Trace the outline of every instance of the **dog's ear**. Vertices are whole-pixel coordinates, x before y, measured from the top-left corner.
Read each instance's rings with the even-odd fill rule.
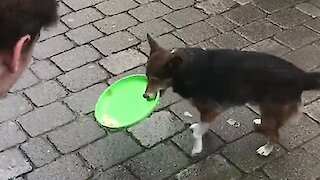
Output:
[[[161,48],[155,40],[148,34],[147,33],[147,37],[150,47],[150,54],[151,54],[157,51],[158,50],[162,49]]]

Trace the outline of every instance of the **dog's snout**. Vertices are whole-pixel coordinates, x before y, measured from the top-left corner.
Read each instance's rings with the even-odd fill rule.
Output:
[[[146,99],[149,99],[151,97],[149,95],[145,93],[144,95],[143,93],[143,97]]]

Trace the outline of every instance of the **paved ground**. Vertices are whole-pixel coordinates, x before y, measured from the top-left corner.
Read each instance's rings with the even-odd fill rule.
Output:
[[[254,150],[266,142],[263,137],[252,132],[252,120],[259,116],[255,107],[241,107],[230,110],[219,119],[205,138],[205,151],[197,157],[190,156],[193,141],[188,126],[199,119],[199,114],[177,95],[167,92],[161,100],[156,112],[147,120],[131,128],[117,132],[99,127],[93,118],[93,108],[98,96],[108,85],[124,75],[143,72],[149,49],[146,40],[146,32],[150,33],[165,47],[197,46],[215,48],[229,48],[262,51],[282,57],[308,71],[316,71],[320,65],[320,0],[303,1],[299,0],[173,0],[61,0],[59,11],[62,20],[57,27],[42,33],[31,65],[17,85],[12,89],[13,94],[0,103],[0,179],[68,179],[72,180],[91,179],[129,179],[189,179],[193,180],[256,179],[309,179],[320,176],[320,91],[304,93],[305,115],[298,124],[285,127],[281,134],[281,141],[271,156],[266,158],[257,156]],[[230,119],[240,122],[240,127],[233,126]]]

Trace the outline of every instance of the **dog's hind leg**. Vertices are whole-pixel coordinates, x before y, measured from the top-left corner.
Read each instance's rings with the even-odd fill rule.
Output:
[[[264,103],[260,104],[261,116],[261,124],[256,124],[256,129],[257,131],[262,133],[268,138],[268,142],[264,145],[257,149],[257,153],[263,156],[268,156],[272,151],[279,138],[279,130],[287,121],[298,113],[299,103],[300,105],[300,100],[295,101],[283,103]]]
[[[198,123],[192,124],[190,127],[190,128],[193,132],[194,141],[194,145],[192,151],[192,155],[195,155],[201,152],[203,148],[203,146],[202,139],[204,134],[209,130],[210,125],[211,121],[212,123],[218,115],[219,113],[217,108],[216,107],[216,106],[206,104],[196,103],[195,104],[195,105],[200,112],[201,116],[201,121]]]
[[[209,125],[209,123],[199,122],[200,123],[195,123],[190,126],[190,128],[193,132],[194,141],[194,145],[192,151],[192,155],[193,155],[197,154],[201,152],[203,148],[202,139],[203,135],[208,131],[210,123]]]

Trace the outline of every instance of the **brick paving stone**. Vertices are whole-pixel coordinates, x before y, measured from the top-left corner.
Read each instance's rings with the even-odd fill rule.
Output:
[[[62,34],[68,31],[69,30],[68,27],[59,21],[57,25],[48,29],[42,30],[39,40],[39,41],[43,41],[44,40],[52,37],[55,36]]]
[[[302,95],[302,100],[303,104],[308,104],[313,101],[319,98],[320,96],[320,92],[316,90],[311,90],[313,91],[304,91]]]
[[[220,48],[209,40],[207,40],[202,42],[201,42],[192,46],[193,47],[199,47],[209,49],[216,49]]]
[[[154,39],[156,40],[155,41],[161,46],[166,49],[178,48],[185,47],[186,45],[185,43],[171,34],[166,34]],[[143,42],[138,46],[141,51],[148,55],[150,54],[150,50],[149,43],[147,42]]]
[[[82,149],[80,149],[80,153],[87,161],[93,168],[98,168],[107,169],[112,166],[125,160],[136,155],[137,154],[142,151],[142,148],[133,140],[129,137],[123,132],[117,132],[110,135],[93,143]]]
[[[91,41],[99,38],[103,36],[104,35],[93,26],[94,25],[89,24],[84,26],[74,29],[66,33],[66,36],[72,40],[79,45],[85,44]]]
[[[36,167],[40,167],[46,164],[51,162],[55,159],[59,157],[59,155],[50,144],[50,143],[42,138],[38,137],[34,138],[33,137],[19,147],[25,152],[25,153],[32,162]]]
[[[317,19],[312,19],[312,20],[305,23],[306,26],[319,33],[320,33],[320,18],[315,18]]]
[[[262,180],[269,180],[269,178],[265,176],[262,172],[256,171],[252,172],[254,173],[249,173],[251,174],[244,176],[246,177],[241,178],[241,180],[259,180],[257,179]]]
[[[310,0],[309,2],[314,5],[318,7],[320,7],[320,2],[317,0]]]
[[[272,13],[288,7],[292,5],[291,4],[288,0],[267,0],[269,1],[261,0],[256,0],[252,2],[254,3],[253,4],[258,7],[269,13]]]
[[[299,121],[295,123],[293,122],[288,122],[286,126],[281,129],[280,134],[280,144],[282,144],[286,149],[291,150],[297,147],[315,137],[320,133],[319,129],[320,127],[318,124],[306,116],[303,116]]]
[[[107,88],[107,87],[108,86],[103,83],[101,83],[88,88],[73,95],[65,99],[64,102],[67,103],[70,108],[74,111],[81,114],[86,114],[93,111],[97,100],[98,100],[99,95],[103,92],[103,90]]]
[[[194,4],[194,0],[182,0],[178,1],[174,0],[161,0],[161,2],[162,2],[171,8],[175,10],[176,10],[188,7],[188,6],[192,6]]]
[[[130,9],[132,9],[140,5],[133,0],[108,0],[110,1],[105,1],[97,5],[96,4],[96,8],[100,10],[100,11],[106,15],[114,15],[120,13],[121,13]]]
[[[122,51],[116,54],[114,54],[105,58],[98,62],[107,70],[107,71],[112,73],[113,74],[117,75],[124,72],[125,71],[129,70],[144,64],[147,62],[147,57],[138,51],[133,49],[129,49],[129,50]]]
[[[226,49],[240,49],[247,46],[251,44],[250,42],[242,37],[238,34],[232,31],[231,32],[227,32],[223,34],[217,36],[211,39],[210,40],[218,46],[218,47]]]
[[[148,118],[142,122],[134,126],[129,128],[128,131],[133,134],[133,135],[141,144],[142,145],[146,147],[151,147],[155,145],[155,144],[172,136],[183,129],[184,127],[183,123],[176,118],[170,112],[166,111],[163,111],[155,113]],[[151,127],[158,127],[156,128],[149,128]]]
[[[240,27],[235,30],[236,32],[252,42],[258,42],[262,40],[272,36],[281,32],[281,30],[280,28],[265,20],[258,20],[247,25]]]
[[[255,44],[249,46],[243,49],[243,50],[250,51],[254,51],[261,52],[277,56],[279,56],[279,57],[289,52],[290,50],[290,49],[284,46],[273,40],[269,39],[265,39],[265,40],[259,42]]]
[[[24,180],[24,178],[23,177],[19,177],[17,178],[13,178],[13,180]]]
[[[28,172],[32,170],[32,167],[28,161],[18,149],[11,149],[0,153],[0,166],[1,172],[0,170],[1,177],[3,180],[7,179],[14,178],[20,175]]]
[[[100,128],[93,118],[87,117],[82,117],[77,120],[70,123],[56,130],[49,133],[48,136],[49,140],[54,144],[61,153],[65,154],[75,150],[101,137],[105,135],[105,134],[104,130]]]
[[[32,107],[24,97],[20,95],[8,95],[6,98],[1,100],[0,103],[0,122],[3,122],[7,120],[16,118],[32,109]]]
[[[75,118],[71,111],[61,104],[59,103],[54,103],[45,107],[39,108],[23,116],[18,118],[18,121],[29,135],[33,137],[48,131],[62,125],[71,121]],[[47,115],[50,114],[50,116]]]
[[[131,70],[121,74],[113,77],[109,79],[107,80],[109,81],[107,81],[109,85],[113,84],[116,81],[126,76],[134,74],[145,74],[146,70],[145,66],[140,66]]]
[[[245,5],[253,2],[255,0],[233,0],[235,1],[239,4],[241,5]]]
[[[238,107],[232,108],[225,112],[219,117],[218,117],[216,121],[212,123],[211,129],[223,139],[228,142],[229,142],[233,141],[254,130],[253,125],[253,120],[258,117],[256,114],[246,107],[242,106],[243,107]],[[231,119],[239,123],[240,125],[241,126],[237,127],[230,125],[227,121]]]
[[[308,115],[309,116],[315,120],[319,122],[320,122],[320,113],[319,108],[320,104],[320,100],[318,100],[310,104],[305,107],[305,111],[303,112],[306,112]]]
[[[285,156],[274,161],[270,163],[263,168],[264,172],[272,179],[288,179],[292,180],[305,179],[309,179],[308,176],[310,172],[312,167],[317,163],[317,161],[312,155],[308,154],[305,150],[301,149],[297,149],[285,155]]]
[[[159,18],[160,19],[155,19],[145,22],[133,27],[129,28],[128,30],[138,38],[141,40],[146,40],[147,38],[147,33],[148,33],[153,37],[157,37],[161,35],[169,32],[173,30],[174,29],[171,25]]]
[[[305,70],[309,70],[308,71],[312,70],[316,68],[320,65],[319,58],[318,58],[320,55],[320,48],[314,45],[309,45],[302,48],[292,52],[284,56],[283,58],[294,64],[299,67]]]
[[[38,78],[28,69],[26,69],[23,73],[21,77],[17,82],[18,83],[14,84],[10,91],[13,92],[19,91],[26,88],[31,86],[39,82]]]
[[[310,180],[311,179],[319,180],[320,178],[320,163],[319,163],[313,167],[312,168],[311,172],[309,176],[310,176]]]
[[[291,8],[282,10],[279,11],[274,13],[268,17],[268,21],[269,20],[282,28],[288,29],[299,24],[301,24],[310,19],[311,17],[294,8]]]
[[[155,0],[136,0],[138,3],[143,4],[145,4],[153,1]]]
[[[256,114],[261,115],[259,106],[258,105],[254,105],[247,103],[246,102],[246,107],[247,107],[256,113]]]
[[[206,20],[206,22],[207,22],[218,29],[223,32],[226,32],[231,30],[237,27],[237,25],[236,24],[232,22],[228,19],[220,15],[215,15],[217,16],[214,16]]]
[[[307,0],[286,0],[290,3],[292,4],[290,5],[295,5],[306,1]]]
[[[281,42],[289,47],[293,49],[296,49],[304,46],[319,39],[320,39],[320,35],[313,31],[303,26],[301,26],[296,28],[287,30],[280,33],[275,36],[275,39]]]
[[[95,9],[90,7],[90,8],[83,9],[66,15],[61,18],[61,19],[68,27],[73,28],[73,29],[78,27],[89,23],[103,18],[104,17],[103,14],[102,14]]]
[[[58,12],[59,16],[62,16],[71,12],[73,11],[62,2],[58,2],[59,7],[58,8]]]
[[[317,158],[320,159],[320,136],[317,137],[306,143],[302,146],[303,149],[307,151],[307,152],[311,154]]]
[[[197,109],[190,104],[189,101],[185,100],[183,100],[179,102],[172,105],[169,109],[185,123],[192,124],[200,121],[200,114]],[[191,114],[191,116],[189,115],[187,114]]]
[[[41,60],[43,61],[38,61],[31,65],[30,68],[36,75],[38,77],[43,80],[47,80],[56,77],[62,73],[62,71],[54,64],[51,61],[47,60]]]
[[[51,58],[52,61],[63,70],[65,71],[69,71],[73,69],[88,63],[91,62],[92,62],[100,58],[100,55],[98,51],[88,45],[83,45],[85,46],[82,46],[72,49],[71,50],[58,55]]]
[[[208,131],[203,137],[203,149],[201,153],[197,155],[197,158],[201,159],[204,158],[209,155],[214,153],[219,149],[225,145],[223,141],[216,135],[211,131]],[[185,131],[179,134],[178,134],[172,138],[172,141],[176,144],[182,149],[189,155],[191,156],[191,154],[194,142],[194,138],[190,129],[189,129]]]
[[[6,149],[16,145],[23,142],[27,139],[27,135],[23,132],[15,122],[9,121],[1,124],[0,125],[0,151],[2,151]]]
[[[136,180],[136,178],[132,175],[131,174],[128,169],[121,165],[108,169],[107,171],[100,173],[99,173],[93,177],[93,180]]]
[[[251,4],[247,4],[249,5],[245,5],[238,8],[233,9],[223,14],[224,16],[228,18],[235,23],[239,24],[240,25],[244,25],[251,22],[262,18],[266,16],[266,15],[263,11],[256,8]]]
[[[63,180],[72,179],[88,179],[91,175],[92,173],[90,169],[86,168],[79,158],[76,155],[70,154],[60,158],[53,162],[33,171],[27,175],[28,180],[50,179],[59,179]]]
[[[108,78],[109,78],[109,76],[107,72],[97,64],[89,64],[82,67],[78,68],[58,77],[58,80],[68,89],[73,92],[77,92],[92,85],[102,81]]]
[[[318,17],[320,16],[320,9],[317,7],[309,3],[301,3],[297,5],[296,4],[296,8],[302,12],[309,15],[313,17],[313,18]]]
[[[233,165],[229,164],[227,160],[223,157],[220,155],[212,155],[210,156],[209,156],[204,160],[196,164],[194,164],[187,168],[179,172],[175,177],[175,179],[180,180],[189,180],[220,179],[229,179],[236,180],[241,178],[241,174]]]
[[[102,0],[95,0],[85,1],[69,0],[64,0],[62,1],[74,10],[76,11],[87,7],[92,6],[98,3],[104,1]]]
[[[107,17],[94,23],[94,26],[98,28],[99,30],[103,32],[107,35],[126,29],[139,23],[138,22],[137,20],[136,20],[131,16],[125,13],[123,13],[121,14],[116,15],[109,17]]]
[[[189,25],[207,18],[207,15],[196,9],[191,7],[187,7],[189,8],[182,9],[174,12],[165,16],[164,17],[165,20],[173,25],[177,28],[181,28],[185,26]],[[185,18],[185,17],[189,17],[190,18]]]
[[[208,23],[203,21],[185,27],[176,31],[174,34],[185,42],[189,45],[193,45],[200,42],[211,38],[219,34],[219,31]]]
[[[231,9],[233,7],[237,4],[235,1],[231,0],[209,0],[205,1],[195,4],[195,8],[196,7],[203,10],[206,14],[210,15],[219,14]]]
[[[106,56],[111,54],[115,52],[117,52],[130,47],[137,44],[138,43],[138,39],[129,33],[127,32],[118,32],[113,34],[99,39],[92,42],[92,45],[96,47],[100,52]],[[112,46],[109,45],[112,44]]]
[[[60,35],[42,42],[36,44],[35,46],[34,57],[40,60],[45,59],[52,56],[70,49],[74,47],[73,43],[64,36],[62,35]]]
[[[156,112],[157,111],[166,107],[174,103],[179,101],[181,98],[178,94],[174,93],[173,94],[172,88],[170,88],[166,90],[162,95],[160,99],[160,101],[156,108]]]
[[[189,163],[188,159],[184,155],[183,153],[179,151],[176,147],[171,144],[161,144],[133,158],[125,163],[131,171],[142,179],[163,179],[171,175],[171,174],[188,165]]]
[[[140,21],[142,22],[146,21],[162,16],[171,12],[171,9],[166,6],[160,2],[152,2],[138,7],[134,9],[129,11],[129,13]]]
[[[280,156],[285,153],[285,150],[278,145],[276,145],[272,153],[267,157],[262,157],[256,153],[256,149],[263,145],[267,142],[266,138],[265,138],[261,135],[255,134],[257,133],[252,133],[239,140],[227,145],[222,152],[223,155],[243,171],[247,173],[249,173],[255,170],[272,161]],[[244,150],[247,153],[243,153]]]
[[[61,85],[59,85],[56,81],[50,80],[52,81],[46,81],[32,87],[24,91],[24,92],[31,100],[34,104],[38,106],[42,106],[46,105],[66,96],[68,94],[67,93]]]

